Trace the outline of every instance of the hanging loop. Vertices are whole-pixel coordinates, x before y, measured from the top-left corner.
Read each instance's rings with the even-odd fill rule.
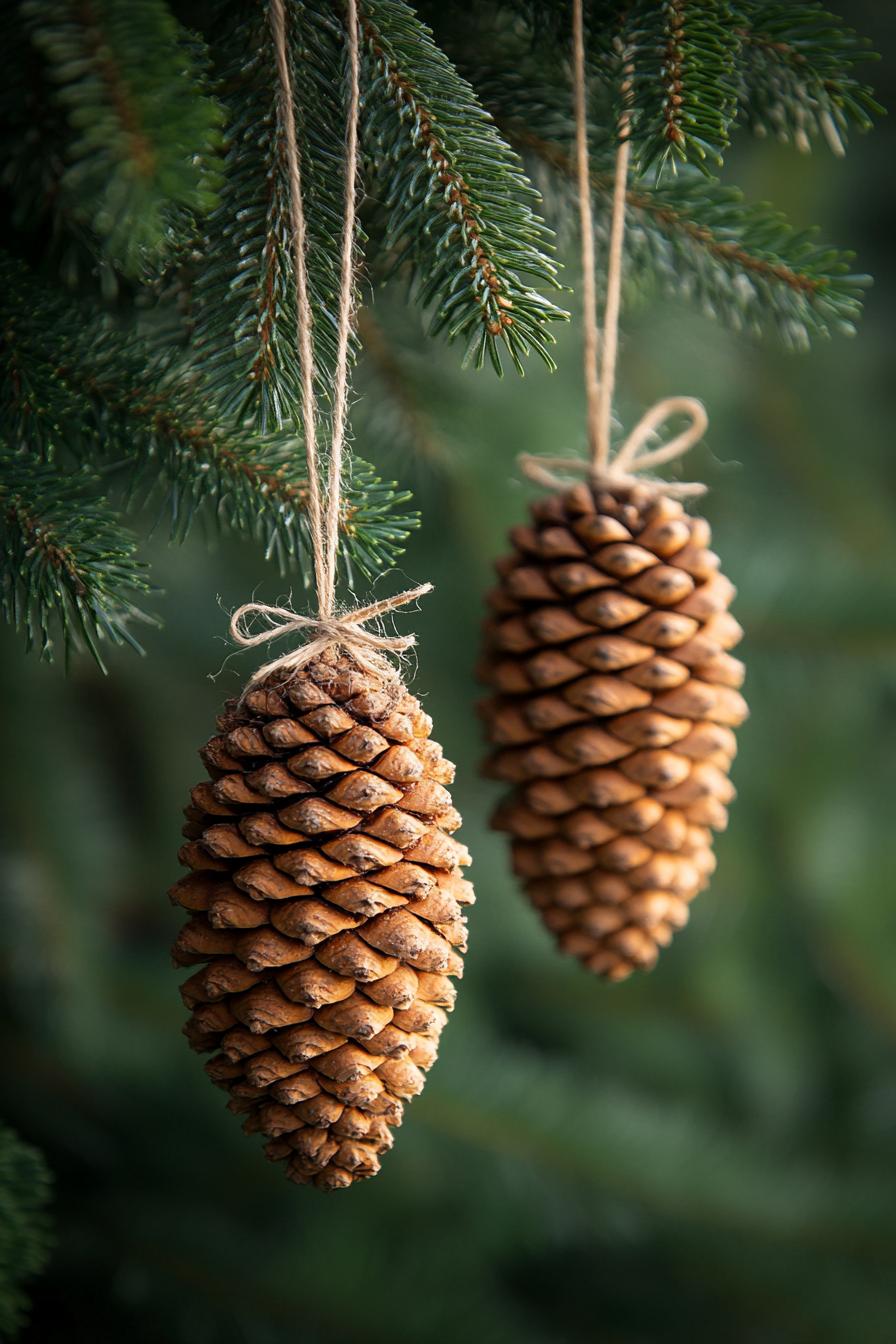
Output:
[[[643,473],[676,459],[701,439],[709,420],[701,402],[690,396],[672,396],[657,403],[642,416],[613,457],[610,451],[610,429],[617,363],[627,185],[631,150],[628,100],[633,68],[622,52],[625,75],[610,217],[605,313],[599,357],[590,173],[588,160],[586,62],[582,0],[573,0],[573,70],[577,182],[582,237],[585,367],[589,461],[565,458],[538,458],[523,454],[518,461],[527,478],[554,489],[563,484],[552,468],[614,487],[634,485],[681,498],[705,493],[706,487],[698,483],[662,482],[645,479]],[[643,448],[671,417],[684,414],[691,423],[665,443],[644,453]]]
[[[354,246],[359,162],[358,135],[360,68],[357,0],[346,0],[346,35],[348,82],[345,152],[345,194],[337,320],[337,348],[334,372],[332,424],[325,499],[323,495],[317,435],[316,379],[307,262],[307,229],[304,210],[301,168],[288,49],[285,0],[270,0],[270,18],[279,83],[279,103],[289,187],[297,310],[297,340],[301,377],[301,410],[308,475],[308,512],[318,609],[317,616],[298,613],[287,607],[250,602],[239,607],[231,617],[230,636],[242,648],[252,648],[291,635],[304,636],[306,642],[255,670],[245,689],[281,672],[284,680],[328,649],[338,646],[351,652],[359,666],[393,681],[398,674],[384,655],[401,654],[415,645],[415,635],[386,636],[364,629],[365,624],[432,591],[428,583],[348,612],[337,613],[335,597],[343,465],[348,409],[348,367],[354,319]]]
[[[520,469],[529,480],[551,489],[562,489],[573,479],[584,476],[597,488],[619,489],[637,486],[653,494],[679,498],[696,497],[707,492],[703,483],[655,480],[642,474],[682,456],[701,438],[708,424],[708,418],[703,404],[693,397],[677,396],[661,400],[648,410],[627,437],[621,448],[605,467],[583,458],[546,457],[523,454],[518,458]],[[649,451],[641,451],[650,438],[670,419],[678,415],[688,416],[691,422],[670,440]],[[561,476],[556,472],[566,473],[566,479]]]

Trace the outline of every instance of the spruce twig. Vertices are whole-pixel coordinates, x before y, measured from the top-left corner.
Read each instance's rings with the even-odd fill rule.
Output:
[[[431,330],[467,340],[467,357],[480,368],[487,356],[500,374],[502,349],[522,375],[524,358],[533,350],[551,367],[549,324],[567,316],[526,280],[545,286],[556,286],[556,267],[547,254],[547,233],[528,203],[535,198],[514,154],[501,139],[470,87],[435,44],[430,31],[401,0],[367,0],[360,13],[372,75],[368,84],[366,142],[376,173],[384,183],[388,221],[385,244],[395,250],[394,267],[407,266],[416,282],[419,303],[433,311]]]
[[[214,201],[220,114],[216,103],[202,88],[206,58],[202,44],[181,29],[162,0],[145,0],[137,7],[124,0],[26,0],[22,14],[32,41],[43,57],[54,98],[62,112],[62,145],[53,144],[53,153],[64,157],[65,165],[58,177],[58,190],[67,208],[114,263],[129,275],[139,275],[146,263],[163,252],[183,228],[189,212],[204,213]]]
[[[100,482],[86,469],[62,479],[55,467],[35,461],[3,444],[0,448],[0,535],[3,543],[2,608],[6,619],[25,635],[27,648],[39,647],[41,658],[53,660],[53,629],[59,627],[66,655],[72,647],[86,646],[103,672],[107,670],[99,646],[103,639],[143,652],[130,627],[134,622],[150,619],[138,603],[150,589],[144,567],[135,559],[136,540],[123,529],[99,492]]]
[[[813,336],[853,333],[861,312],[862,296],[871,278],[852,272],[853,254],[819,243],[814,232],[796,231],[771,205],[747,203],[739,190],[694,173],[680,172],[674,182],[652,183],[641,179],[628,188],[626,198],[631,224],[626,244],[631,265],[637,273],[651,272],[668,293],[679,296],[682,292],[710,316],[758,336],[773,330],[788,346],[806,349]],[[505,131],[514,144],[572,182],[575,170],[571,155],[558,141],[544,138],[526,126],[505,123]],[[603,212],[613,192],[610,167],[593,170],[590,180]]]

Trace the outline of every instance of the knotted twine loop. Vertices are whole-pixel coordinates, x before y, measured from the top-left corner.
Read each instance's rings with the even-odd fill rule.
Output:
[[[646,477],[641,474],[681,456],[702,437],[709,421],[703,403],[693,397],[680,396],[663,399],[645,413],[607,466],[603,467],[588,459],[521,454],[517,459],[520,469],[529,480],[550,489],[563,489],[572,477],[585,476],[598,488],[616,489],[638,487],[649,494],[681,499],[700,496],[706,492],[707,486],[698,482],[668,481]],[[640,451],[662,425],[675,415],[688,415],[690,424],[667,442],[651,450]],[[568,473],[566,478],[556,475],[557,471]]]
[[[625,105],[620,117],[609,236],[606,299],[602,339],[598,340],[594,249],[588,145],[583,0],[573,0],[573,56],[577,186],[582,238],[584,361],[589,459],[519,455],[518,466],[529,480],[555,490],[569,483],[554,473],[556,469],[575,477],[586,476],[598,487],[614,488],[639,486],[647,494],[686,498],[704,494],[707,486],[697,482],[669,482],[641,475],[682,455],[703,436],[709,421],[703,403],[690,396],[671,396],[656,403],[639,420],[615,455],[610,453],[610,429],[616,373],[626,199],[630,154],[630,112]],[[665,443],[643,452],[644,445],[675,415],[686,415],[691,423]],[[623,94],[627,98],[632,70],[627,63]]]
[[[318,609],[317,616],[298,614],[290,608],[251,602],[240,606],[231,616],[230,636],[242,648],[255,647],[292,634],[304,636],[306,642],[255,670],[245,690],[280,672],[285,680],[302,666],[335,646],[349,650],[360,666],[392,682],[399,676],[385,654],[402,654],[415,645],[415,635],[388,636],[363,629],[365,624],[432,591],[430,582],[351,611],[337,613],[335,601],[342,478],[348,408],[348,363],[354,316],[354,245],[358,159],[358,116],[360,97],[359,31],[356,0],[346,0],[346,36],[349,81],[345,160],[345,193],[337,327],[337,351],[334,372],[332,425],[325,508],[322,496],[317,436],[316,378],[307,267],[307,233],[302,194],[301,160],[297,141],[292,82],[288,57],[284,0],[270,0],[270,18],[279,84],[279,103],[289,187],[297,309],[297,341],[301,374],[301,410],[308,475],[308,511]],[[261,622],[261,629],[253,630],[253,617]]]
[[[285,679],[333,645],[348,647],[359,665],[372,673],[394,677],[396,672],[383,655],[387,653],[402,654],[415,645],[415,635],[386,636],[363,629],[365,623],[432,592],[432,584],[427,583],[355,610],[327,617],[302,615],[289,608],[256,603],[245,603],[231,615],[230,634],[234,642],[245,648],[255,647],[292,634],[314,635],[288,653],[260,667],[252,676],[249,685],[254,685],[274,673],[282,672]],[[253,631],[252,618],[259,618],[263,624],[259,630]]]

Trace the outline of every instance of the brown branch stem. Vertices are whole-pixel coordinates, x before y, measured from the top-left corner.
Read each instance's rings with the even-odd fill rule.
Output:
[[[131,156],[139,176],[147,180],[154,175],[156,168],[156,156],[150,141],[141,127],[141,119],[128,85],[112,55],[110,45],[103,40],[99,19],[91,0],[82,0],[81,9],[86,39],[93,59],[107,90],[111,105],[126,135],[131,151]]]
[[[797,291],[814,294],[824,287],[826,281],[799,273],[782,263],[773,262],[746,251],[740,244],[719,239],[709,228],[688,219],[679,212],[652,199],[649,194],[630,186],[626,192],[627,206],[648,214],[670,230],[676,230],[706,248],[707,252],[718,260],[735,264],[746,270],[780,282]],[[522,149],[527,149],[551,167],[561,172],[571,180],[575,179],[575,162],[560,144],[541,137],[527,127],[507,122],[501,129]],[[594,171],[590,175],[591,187],[608,196],[612,194],[613,181],[611,175]]]
[[[386,50],[379,32],[368,17],[362,14],[360,24],[363,36],[373,59],[385,78],[399,107],[408,109],[412,115],[412,140],[423,152],[442,186],[458,231],[465,240],[465,253],[471,259],[470,274],[474,279],[478,276],[484,289],[488,291],[486,302],[482,306],[482,318],[490,335],[496,336],[513,324],[513,318],[506,310],[509,301],[499,293],[508,286],[501,278],[483,240],[479,218],[482,210],[471,197],[469,185],[453,163],[449,152],[434,127],[432,114],[423,101],[419,92]]]

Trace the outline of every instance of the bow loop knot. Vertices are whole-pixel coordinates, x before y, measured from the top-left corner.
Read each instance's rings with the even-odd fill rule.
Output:
[[[707,413],[702,403],[694,397],[676,396],[659,401],[645,413],[628,435],[618,452],[605,467],[581,458],[547,457],[523,454],[518,459],[521,470],[528,479],[552,489],[562,489],[567,483],[556,471],[588,476],[595,485],[612,488],[639,485],[654,493],[677,498],[695,497],[706,492],[706,486],[697,482],[670,482],[646,478],[641,474],[680,457],[701,438],[708,424]],[[673,415],[686,415],[691,422],[670,440],[652,449],[644,449],[648,441]]]
[[[393,678],[396,671],[384,655],[401,654],[415,646],[415,635],[389,636],[363,629],[367,622],[418,599],[432,590],[432,584],[426,583],[409,590],[353,610],[329,615],[304,615],[286,607],[257,603],[245,603],[232,613],[230,624],[230,634],[235,643],[244,648],[255,647],[292,634],[305,635],[305,641],[290,652],[261,666],[250,678],[247,690],[276,672],[282,672],[285,679],[330,647],[339,646],[349,650],[363,668],[378,675]],[[253,617],[263,622],[260,629],[253,629]]]

